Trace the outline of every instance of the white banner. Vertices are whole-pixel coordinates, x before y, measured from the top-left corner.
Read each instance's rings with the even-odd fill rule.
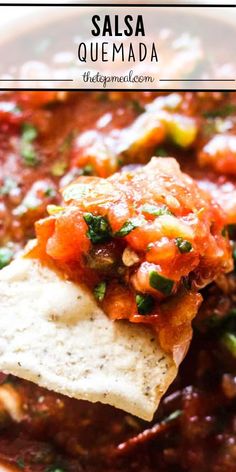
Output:
[[[1,29],[0,52],[1,56],[0,71],[0,88],[8,89],[13,88],[108,89],[236,89],[236,61],[234,51],[236,40],[236,9],[232,7],[165,7],[148,5],[142,6],[93,6],[69,5],[67,6],[14,6],[8,7],[0,6]]]

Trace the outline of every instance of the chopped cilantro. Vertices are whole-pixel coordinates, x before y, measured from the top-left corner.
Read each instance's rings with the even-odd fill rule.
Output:
[[[175,242],[181,254],[182,253],[187,253],[191,251],[192,249],[192,245],[189,241],[182,239],[184,238],[179,237],[175,239]]]
[[[166,296],[169,296],[171,293],[174,285],[174,281],[163,276],[158,273],[158,272],[154,270],[150,272],[149,279],[150,286],[155,289],[162,293]]]
[[[74,137],[74,132],[70,132],[66,137],[62,143],[59,148],[59,152],[63,154],[66,153],[70,150]]]
[[[164,206],[158,208],[157,206],[149,204],[145,204],[141,207],[141,211],[144,213],[146,213],[154,216],[171,215],[172,215],[171,211],[164,205]]]
[[[97,243],[101,243],[106,241],[110,238],[111,232],[111,230],[108,222],[106,218],[101,216],[96,216],[91,213],[88,213],[84,215],[84,219],[88,227],[87,237],[95,244]]]
[[[82,174],[86,176],[87,174],[88,176],[93,174],[93,166],[91,164],[87,164],[87,165],[83,167],[82,172]]]
[[[12,251],[8,248],[7,247],[4,247],[0,248],[0,269],[1,269],[6,266],[11,262],[13,255]]]
[[[65,472],[65,469],[64,469],[58,467],[51,469],[51,471],[49,472]]]
[[[48,468],[44,471],[47,472],[66,472],[65,469],[57,466],[52,466]]]
[[[236,357],[236,335],[232,333],[228,332],[227,332],[223,335],[222,340],[222,342],[224,345],[229,351],[233,356],[234,357]]]
[[[109,95],[104,92],[98,92],[96,96],[96,100],[103,102],[108,102],[109,100]]]
[[[236,113],[236,106],[231,104],[227,104],[220,107],[218,109],[210,110],[204,112],[203,115],[206,118],[213,118],[222,117],[226,117],[233,114],[234,113]]]
[[[131,104],[134,110],[137,114],[141,114],[144,113],[145,109],[140,103],[138,100],[133,100],[132,99]]]
[[[45,191],[44,193],[46,197],[51,197],[51,198],[56,196],[56,192],[54,188],[48,187]]]
[[[124,159],[123,158],[119,156],[117,159],[117,165],[118,167],[122,167],[124,164]]]
[[[132,230],[138,227],[138,224],[131,220],[127,220],[120,229],[120,230],[115,233],[114,236],[117,237],[124,237],[128,235]]]
[[[101,302],[104,299],[106,291],[106,282],[100,282],[94,289],[94,295],[97,300]]]
[[[181,411],[183,410],[176,410],[174,411],[168,416],[161,421],[164,423],[168,423],[176,419],[181,416],[183,412]]]
[[[22,129],[22,138],[27,141],[30,142],[34,140],[38,135],[37,128],[36,130],[35,126],[29,123],[24,123]]]
[[[138,310],[138,313],[142,315],[145,315],[151,312],[153,308],[155,303],[154,299],[151,295],[145,294],[147,295],[137,294],[136,297],[136,302]]]
[[[22,146],[21,150],[21,154],[24,159],[24,162],[29,166],[33,167],[37,165],[38,164],[38,160],[35,151],[32,146],[31,143],[24,143]]]
[[[38,135],[37,129],[31,124],[29,123],[24,123],[22,129],[21,141],[20,145],[21,151],[21,155],[24,160],[25,164],[29,166],[33,166],[37,165],[39,161],[33,144],[34,141]]]
[[[221,232],[222,236],[225,237],[226,237],[227,233],[227,229],[228,228],[224,227]]]
[[[21,458],[18,458],[16,462],[17,462],[17,464],[20,469],[24,469],[25,466],[24,459],[20,457]]]
[[[168,156],[168,152],[162,147],[157,147],[155,151],[154,150],[154,155],[158,157],[166,157]]]

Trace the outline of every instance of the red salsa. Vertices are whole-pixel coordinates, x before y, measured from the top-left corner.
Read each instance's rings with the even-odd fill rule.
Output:
[[[141,93],[14,92],[0,95],[0,268],[5,267],[28,240],[35,237],[34,223],[46,217],[37,227],[44,254],[49,254],[70,277],[78,277],[82,274],[105,311],[115,319],[119,313],[133,321],[157,323],[163,344],[168,349],[173,344],[174,336],[190,336],[184,329],[186,314],[199,306],[198,290],[211,280],[216,281],[200,291],[203,301],[198,315],[194,321],[194,335],[191,348],[181,367],[177,378],[163,399],[152,423],[146,423],[113,407],[69,399],[19,379],[2,376],[0,390],[0,465],[5,470],[35,472],[150,472],[234,472],[236,468],[236,317],[236,276],[234,271],[224,274],[230,267],[230,251],[236,259],[236,189],[235,166],[236,94],[219,92]],[[92,191],[83,200],[65,197],[76,179],[76,186],[92,186]],[[165,328],[167,319],[173,321],[172,337]],[[181,333],[176,333],[176,316],[180,319]],[[106,198],[108,207],[97,200],[98,195]],[[108,230],[107,241],[96,240]],[[175,161],[165,158],[172,155],[180,165],[181,172]],[[64,187],[64,201],[58,189]],[[65,243],[73,237],[71,245]],[[148,164],[153,155],[157,158]],[[231,241],[229,250],[228,233]]]

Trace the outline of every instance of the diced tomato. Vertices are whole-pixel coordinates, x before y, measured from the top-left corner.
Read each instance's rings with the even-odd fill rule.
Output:
[[[192,332],[191,321],[197,313],[199,307],[201,303],[202,299],[201,295],[195,292],[190,291],[186,292],[183,292],[166,302],[161,307],[161,312],[162,316],[159,318],[158,325],[158,338],[163,348],[167,351],[174,350],[189,343],[191,339]]]
[[[29,106],[33,108],[37,108],[49,103],[55,101],[60,97],[60,93],[56,91],[29,91],[25,92],[20,91],[22,92],[18,92],[17,98],[19,103],[23,105]]]
[[[82,253],[89,251],[90,243],[86,235],[87,226],[83,218],[82,214],[75,211],[70,211],[69,213],[60,215],[60,218],[53,219],[53,224],[49,224],[50,219],[44,220],[47,222],[45,229],[43,222],[36,223],[36,229],[39,240],[41,242],[43,237],[43,243],[45,243],[45,238],[47,238],[46,251],[49,256],[56,260],[67,261],[73,259],[79,259]]]
[[[127,234],[127,240],[130,245],[137,251],[146,251],[150,248],[148,248],[149,244],[151,244],[155,241],[161,239],[162,235],[160,228],[159,228],[152,224],[148,223],[144,225],[134,229],[128,236]]]
[[[42,219],[38,221],[35,223],[35,227],[38,244],[39,252],[41,256],[46,253],[46,249],[48,241],[52,236],[54,232],[55,226],[55,218],[51,217],[49,217],[42,220]]]
[[[159,240],[160,241],[154,242],[152,242],[148,248],[147,254],[146,257],[147,261],[153,263],[158,264],[166,261],[175,258],[178,253],[178,249],[174,241],[170,241],[168,238],[164,237]]]
[[[220,173],[227,174],[231,174],[236,175],[236,136],[228,134],[217,134],[207,143],[199,154],[198,158],[200,165],[205,166],[207,165],[212,167],[216,171]]]
[[[110,283],[107,289],[106,295],[102,304],[103,309],[108,315],[112,319],[128,319],[131,315],[136,313],[137,311],[134,295],[127,287],[118,283]]]

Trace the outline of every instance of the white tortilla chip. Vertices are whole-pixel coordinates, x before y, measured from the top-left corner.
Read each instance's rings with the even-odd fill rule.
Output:
[[[62,278],[59,274],[35,260],[19,258],[0,272],[0,370],[34,382],[39,385],[74,398],[107,403],[147,420],[151,420],[161,398],[177,373],[177,367],[171,357],[164,353],[158,345],[157,340],[151,329],[124,321],[111,321],[101,310],[90,293],[84,288]]]

